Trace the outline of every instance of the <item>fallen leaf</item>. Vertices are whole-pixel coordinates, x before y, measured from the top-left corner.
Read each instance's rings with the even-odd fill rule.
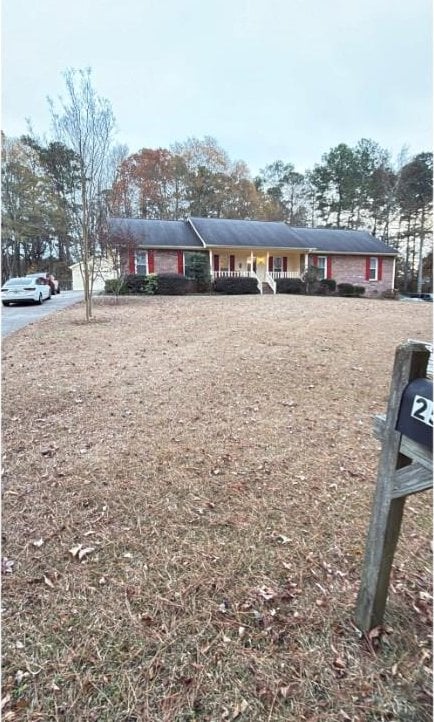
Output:
[[[55,587],[55,586],[50,578],[46,575],[45,576],[44,574],[43,579],[46,585],[50,588],[54,589]]]
[[[4,706],[10,702],[11,698],[10,694],[7,694],[1,701],[1,710],[3,710]]]
[[[41,447],[41,454],[45,456],[50,456],[51,458],[54,454],[56,450],[56,447],[51,445],[47,446],[45,446]]]
[[[69,553],[75,558],[78,554],[79,552],[82,548],[82,544],[80,544],[73,546],[70,550],[69,548]]]
[[[261,597],[267,601],[272,600],[276,595],[275,591],[269,587],[263,586],[258,589],[258,592]]]
[[[15,675],[15,682],[19,685],[23,679],[27,678],[30,676],[28,672],[24,672],[21,670],[17,670],[16,674]]]
[[[39,548],[44,544],[44,540],[41,538],[38,540],[36,540],[31,543],[36,547]]]
[[[282,544],[286,544],[291,542],[292,540],[288,537],[282,534],[278,534],[276,537],[276,540]]]
[[[338,669],[344,669],[346,668],[346,664],[344,660],[340,657],[336,657],[334,661],[333,662],[333,666]]]
[[[382,626],[377,626],[373,628],[368,632],[368,637],[370,640],[375,639],[381,637],[382,634],[384,630]]]
[[[232,716],[232,718],[230,719],[234,720],[238,718],[241,714],[245,712],[248,707],[248,703],[243,699],[240,703],[235,706]]]
[[[89,548],[83,548],[78,551],[78,555],[79,561],[81,561],[88,555],[95,551],[95,548],[91,547],[87,547]]]
[[[6,558],[2,558],[1,572],[4,573],[12,573],[15,563],[13,560],[9,560]]]
[[[290,686],[284,686],[286,687],[281,687],[279,691],[280,695],[285,699],[287,699],[290,690]]]

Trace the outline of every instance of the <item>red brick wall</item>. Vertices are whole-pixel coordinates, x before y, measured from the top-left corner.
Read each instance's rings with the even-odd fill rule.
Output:
[[[338,283],[350,283],[356,285],[362,285],[366,287],[365,296],[374,296],[392,288],[393,266],[393,258],[383,257],[382,274],[382,281],[366,281],[365,277],[366,269],[366,256],[358,256],[332,255],[332,278]]]
[[[154,271],[156,274],[161,273],[178,273],[178,256],[176,250],[159,251],[155,250],[155,267]]]

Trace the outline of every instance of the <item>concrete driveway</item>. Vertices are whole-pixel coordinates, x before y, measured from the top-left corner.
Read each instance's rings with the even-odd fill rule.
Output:
[[[1,324],[2,337],[7,336],[16,331],[46,316],[56,312],[81,301],[85,298],[82,291],[63,291],[58,295],[52,296],[51,300],[44,302],[42,306],[26,304],[2,307],[1,312],[2,323]]]

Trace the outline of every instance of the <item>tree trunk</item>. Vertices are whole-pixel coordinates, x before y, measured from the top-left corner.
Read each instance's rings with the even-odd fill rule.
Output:
[[[422,210],[421,223],[420,233],[419,250],[418,267],[417,288],[417,292],[420,293],[422,292],[423,278],[423,249],[425,230],[425,209],[423,206]]]
[[[92,315],[91,302],[91,292],[89,280],[89,247],[88,224],[87,199],[86,196],[86,180],[83,174],[81,180],[82,190],[82,223],[83,245],[83,272],[84,288],[85,304],[86,322],[90,321]]]

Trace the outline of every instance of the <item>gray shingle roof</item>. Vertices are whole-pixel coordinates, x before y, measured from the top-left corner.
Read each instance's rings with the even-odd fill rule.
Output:
[[[266,247],[273,248],[286,248],[305,249],[306,245],[302,239],[289,233],[286,224],[281,222],[255,221],[194,218],[188,219],[208,246],[229,247],[262,248]]]
[[[289,249],[304,250],[313,249],[318,253],[356,253],[370,255],[397,255],[397,251],[366,231],[353,231],[329,229],[291,227],[283,222],[253,221],[240,220],[199,218],[194,217],[184,221],[172,221],[120,218],[111,218],[108,223],[111,237],[120,237],[126,241],[130,240],[136,245],[149,248],[164,248],[203,249],[208,247]]]
[[[331,253],[346,253],[385,254],[396,255],[397,251],[389,246],[366,231],[351,231],[331,229],[294,228],[282,222],[254,221],[194,218],[189,219],[193,227],[197,230],[207,246],[234,247],[260,247],[298,249],[303,250],[314,249],[318,252]]]
[[[341,230],[333,229],[309,228],[299,228],[287,226],[287,228],[292,237],[296,238],[310,247],[314,247],[320,252],[326,252],[345,253],[347,252],[369,254],[388,254],[395,255],[399,252],[372,235],[366,231]]]
[[[198,237],[185,221],[148,220],[142,219],[118,218],[113,218],[109,219],[109,232],[112,237],[118,237],[137,245],[152,248],[194,248],[203,249],[203,245]]]

